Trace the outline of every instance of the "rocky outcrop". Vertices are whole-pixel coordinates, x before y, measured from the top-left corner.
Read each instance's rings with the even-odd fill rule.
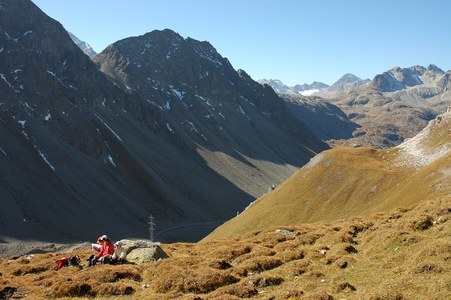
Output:
[[[160,246],[160,244],[156,243],[146,240],[130,240],[124,239],[120,241],[127,254],[126,258],[128,262],[139,264],[155,261],[169,257]]]

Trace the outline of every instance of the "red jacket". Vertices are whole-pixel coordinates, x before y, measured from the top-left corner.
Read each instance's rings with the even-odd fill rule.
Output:
[[[101,244],[102,247],[100,248],[99,252],[96,256],[96,258],[98,258],[102,257],[106,255],[112,255],[114,252],[114,244],[108,241],[103,241]]]

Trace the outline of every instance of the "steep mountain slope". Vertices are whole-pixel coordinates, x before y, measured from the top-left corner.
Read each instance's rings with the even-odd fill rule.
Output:
[[[356,216],[362,216],[399,207],[409,207],[426,200],[449,199],[451,192],[450,172],[451,168],[451,110],[432,121],[418,136],[395,148],[384,150],[376,150],[368,148],[338,148],[324,152],[318,155],[299,171],[279,187],[257,200],[253,205],[238,216],[221,226],[208,236],[207,240],[237,234],[241,234],[274,226],[294,225],[321,220],[334,220]]]
[[[214,53],[218,60],[212,58],[209,45],[192,40],[185,41],[193,51],[168,65],[143,73],[144,77],[128,75],[127,88],[119,76],[123,69],[117,68],[116,82],[102,72],[72,41],[62,26],[44,14],[29,0],[0,0],[0,205],[6,209],[0,210],[0,240],[5,241],[29,239],[64,242],[95,237],[106,232],[113,237],[147,236],[147,218],[152,214],[157,224],[157,232],[159,240],[197,240],[220,221],[230,217],[273,184],[282,181],[314,154],[327,147],[288,112],[274,92],[254,82],[243,72],[237,72],[230,68],[212,68],[220,63],[226,65],[226,60]],[[206,66],[200,62],[211,62],[210,69],[201,70],[210,74],[204,80],[199,76],[190,76],[189,72]],[[153,45],[167,57],[173,46],[162,39]],[[152,85],[142,85],[140,80],[149,81]],[[163,32],[176,39],[176,34]],[[175,227],[185,231],[170,231]],[[138,65],[129,64],[139,70]]]
[[[130,141],[149,138],[148,148],[153,148],[150,132],[123,111],[138,114],[154,114],[152,108],[143,106],[139,98],[122,90],[111,82],[72,41],[62,26],[42,13],[31,1],[0,1],[0,50],[1,73],[0,88],[0,136],[1,204],[3,208],[0,213],[1,217],[0,232],[2,239],[9,238],[63,241],[77,238],[110,229],[122,234],[125,224],[135,224],[127,228],[135,234],[145,225],[149,212],[169,218],[180,218],[181,208],[174,206],[147,167],[125,148]],[[126,139],[127,131],[135,133]]]
[[[340,139],[347,139],[352,138],[352,134],[359,126],[359,125],[350,121],[346,115],[338,106],[334,105],[322,98],[314,96],[305,96],[281,95],[285,102],[289,110],[291,110],[297,118],[301,121],[318,137],[325,141],[334,141]]]
[[[136,92],[149,103],[160,110],[168,118],[167,129],[172,138],[192,151],[197,151],[211,168],[232,182],[253,195],[257,195],[268,188],[273,182],[281,182],[293,169],[283,166],[283,161],[293,166],[305,163],[305,158],[325,147],[285,106],[283,101],[267,86],[263,86],[253,81],[243,70],[235,71],[227,59],[223,58],[208,42],[200,42],[190,38],[185,39],[171,30],[149,32],[142,36],[125,39],[112,44],[93,59],[101,69],[119,83]],[[262,180],[250,179],[255,175],[255,168]]]

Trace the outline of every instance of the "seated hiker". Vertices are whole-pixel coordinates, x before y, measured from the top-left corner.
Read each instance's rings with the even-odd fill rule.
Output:
[[[127,254],[125,250],[122,246],[122,242],[118,241],[113,245],[115,246],[115,250],[112,256],[112,260],[111,261],[112,264],[121,264],[125,262],[126,262],[126,256]]]
[[[97,262],[104,263],[108,263],[111,258],[111,257],[114,252],[114,246],[110,239],[109,239],[107,235],[103,235],[97,239],[97,242],[102,246],[100,247],[94,247],[92,248],[99,252],[98,253],[97,255],[92,255],[89,259],[89,266],[94,266]]]

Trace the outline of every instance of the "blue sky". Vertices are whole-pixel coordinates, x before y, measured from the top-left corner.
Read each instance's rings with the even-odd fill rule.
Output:
[[[68,30],[90,44],[98,53],[113,42],[127,37],[140,35],[153,30],[171,29],[183,36],[210,42],[222,56],[227,57],[236,69],[243,69],[255,80],[266,78],[279,79],[289,85],[321,81],[328,84],[333,83],[346,73],[352,73],[362,78],[370,78],[396,66],[405,67],[434,64],[445,70],[451,70],[451,1],[447,0],[340,0],[217,0],[131,0],[127,1],[111,0],[76,0],[72,1],[50,0],[31,0],[48,15],[57,20]]]

